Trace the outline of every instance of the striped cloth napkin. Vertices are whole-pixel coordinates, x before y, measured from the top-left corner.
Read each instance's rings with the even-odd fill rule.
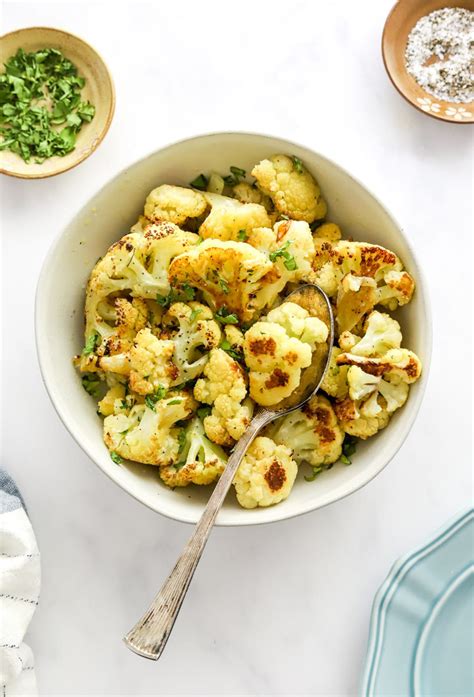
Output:
[[[23,697],[37,695],[37,690],[33,656],[32,651],[23,641],[27,629],[38,602],[40,586],[40,557],[34,534],[21,497],[15,484],[6,472],[0,468],[0,655],[0,697]]]

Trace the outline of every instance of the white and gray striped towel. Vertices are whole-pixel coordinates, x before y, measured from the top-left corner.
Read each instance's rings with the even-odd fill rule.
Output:
[[[23,641],[30,621],[38,603],[40,584],[40,557],[32,527],[24,507],[24,503],[14,482],[4,470],[0,469],[0,668],[0,697],[29,697],[37,694],[37,689],[32,650]]]

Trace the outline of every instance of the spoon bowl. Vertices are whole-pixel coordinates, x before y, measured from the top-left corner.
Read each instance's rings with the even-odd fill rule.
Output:
[[[326,341],[317,344],[312,354],[312,363],[302,371],[300,383],[293,393],[272,408],[261,408],[257,411],[242,437],[236,444],[224,470],[218,481],[202,515],[191,537],[173,569],[147,612],[124,638],[126,646],[142,657],[157,660],[163,652],[192,578],[218,514],[246,451],[262,428],[273,420],[293,411],[301,407],[317,393],[328,367],[334,338],[334,317],[329,299],[319,286],[312,284],[305,284],[297,288],[286,297],[283,302],[290,301],[303,307],[312,317],[316,317],[324,322],[329,330]]]

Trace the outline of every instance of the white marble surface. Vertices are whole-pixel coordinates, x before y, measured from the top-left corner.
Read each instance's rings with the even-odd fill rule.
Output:
[[[117,85],[117,112],[109,134],[97,153],[75,170],[50,180],[31,182],[2,178],[3,295],[3,461],[17,480],[26,499],[42,553],[43,575],[42,600],[28,635],[36,657],[42,695],[356,695],[363,665],[372,597],[393,562],[469,502],[472,490],[470,463],[470,245],[471,127],[439,123],[410,108],[395,92],[384,73],[379,47],[383,22],[392,0],[263,2],[245,0],[232,4],[175,0],[169,3],[4,2],[4,31],[33,24],[67,28],[93,43],[108,61]],[[366,488],[340,503],[303,517],[267,527],[215,530],[162,661],[155,665],[127,652],[120,638],[142,611],[172,564],[191,529],[150,512],[116,487],[90,462],[61,425],[43,388],[35,356],[33,314],[35,283],[48,246],[76,210],[120,168],[165,143],[200,132],[229,129],[261,131],[299,140],[340,162],[374,190],[402,222],[424,264],[431,288],[434,316],[434,353],[431,377],[423,407],[408,440],[390,466]]]

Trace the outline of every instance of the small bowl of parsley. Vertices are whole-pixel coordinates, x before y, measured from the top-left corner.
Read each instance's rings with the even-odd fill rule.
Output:
[[[115,106],[115,94],[112,78],[103,60],[92,47],[81,39],[67,32],[51,28],[35,27],[18,30],[1,37],[0,78],[0,172],[12,176],[29,179],[53,176],[70,169],[86,159],[99,145],[109,129]]]

